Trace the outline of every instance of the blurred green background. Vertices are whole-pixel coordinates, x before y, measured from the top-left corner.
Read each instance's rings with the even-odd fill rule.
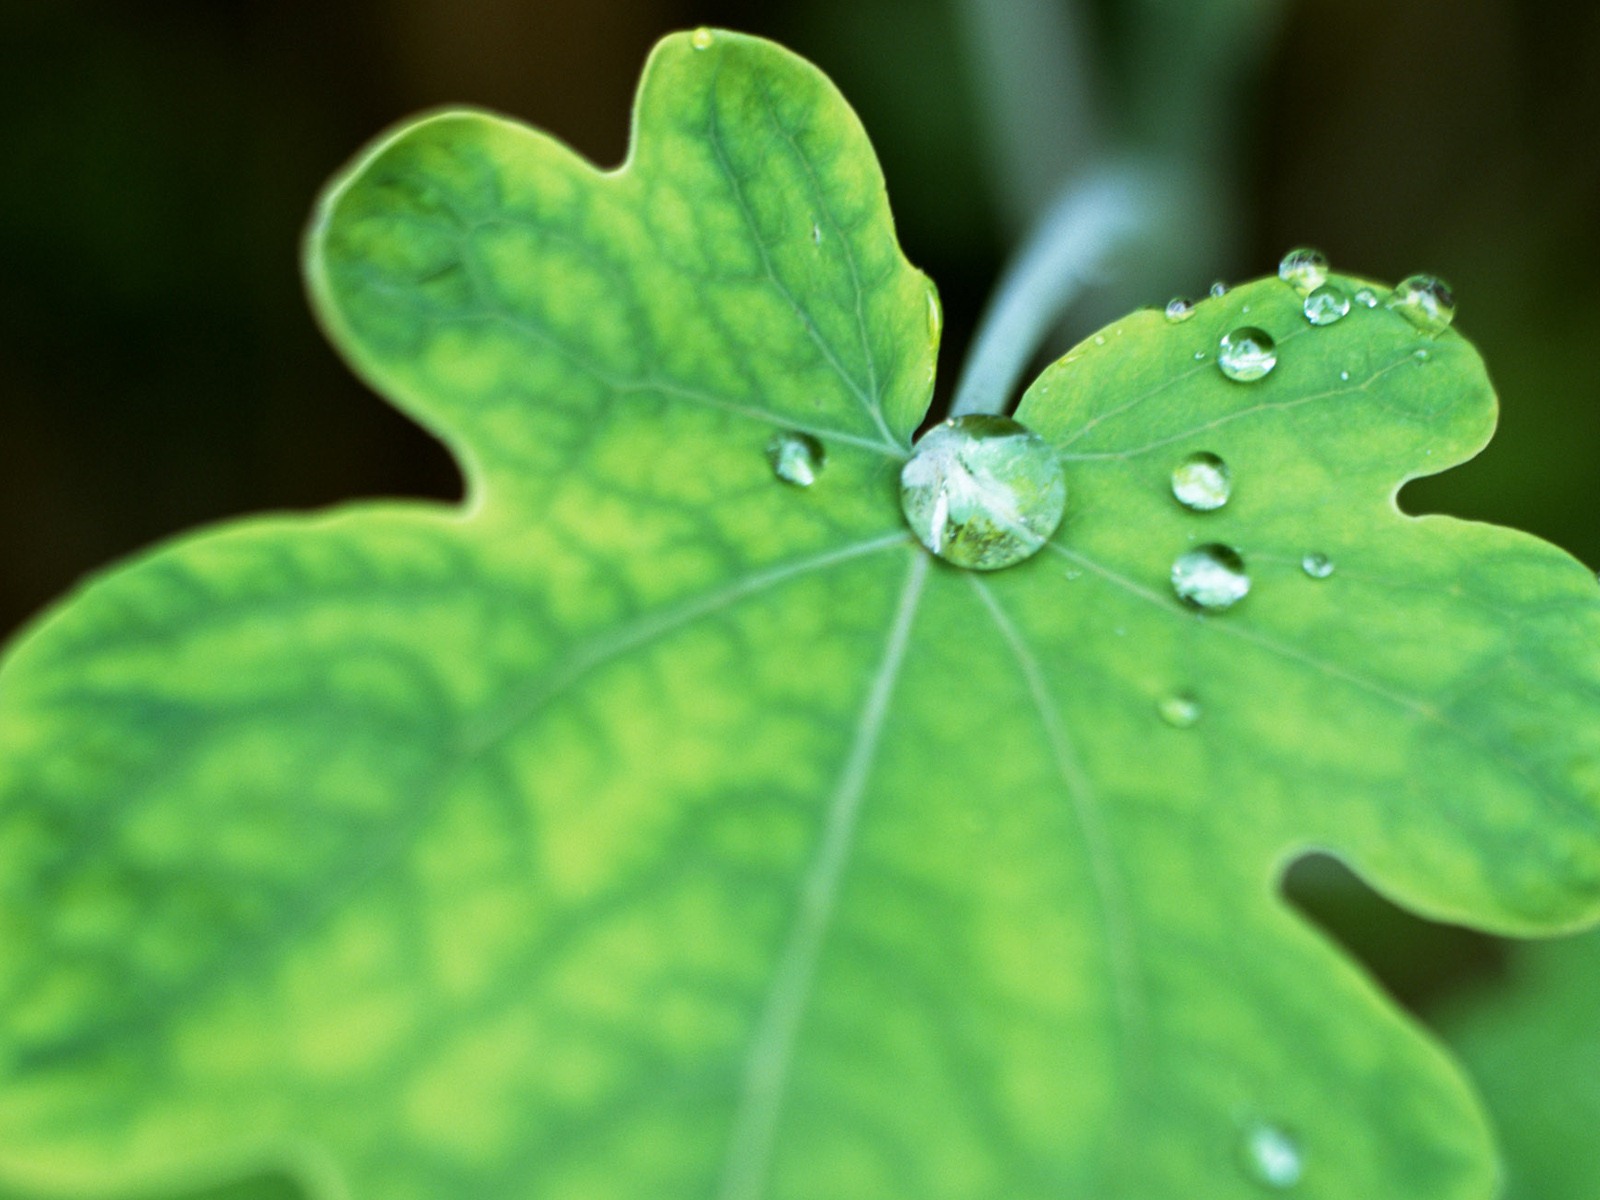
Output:
[[[1600,5],[1474,0],[1345,0],[1340,5],[1230,0],[776,0],[755,4],[612,0],[0,0],[0,631],[9,632],[86,572],[167,534],[231,515],[374,495],[456,496],[460,482],[444,451],[354,381],[319,335],[300,293],[297,240],[318,186],[367,139],[402,116],[445,102],[484,104],[545,127],[604,165],[623,156],[631,95],[648,47],[665,31],[708,22],[772,36],[820,64],[858,108],[883,160],[905,251],[939,283],[948,315],[938,403],[945,403],[980,308],[1041,189],[1101,148],[1131,144],[1187,166],[1206,233],[1182,261],[1141,274],[1142,304],[1269,271],[1290,244],[1321,246],[1340,268],[1389,279],[1428,269],[1456,285],[1459,328],[1481,348],[1504,401],[1500,437],[1476,463],[1406,489],[1409,509],[1449,511],[1529,528],[1600,566],[1600,389],[1593,281],[1600,278]],[[1486,939],[1401,918],[1320,858],[1296,868],[1293,894],[1360,952],[1404,1002],[1424,1008],[1468,979],[1498,971],[1504,950]],[[1039,21],[1063,34],[1074,60],[1026,32]],[[1072,332],[1109,313],[1085,306]]]

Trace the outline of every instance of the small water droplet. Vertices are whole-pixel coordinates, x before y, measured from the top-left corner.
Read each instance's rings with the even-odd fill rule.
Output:
[[[1106,344],[1106,340],[1103,335],[1097,335],[1094,336],[1093,341],[1096,346],[1103,346]]]
[[[1195,308],[1194,302],[1184,297],[1175,297],[1166,304],[1164,312],[1168,321],[1176,323],[1184,321],[1193,315]]]
[[[1230,288],[1225,281],[1218,280],[1212,283],[1208,291],[1209,296],[1213,298],[1220,298],[1226,295]]]
[[[820,246],[822,238],[822,231],[819,224],[814,222],[811,228],[811,235],[814,245]]]
[[[701,27],[695,30],[691,36],[691,43],[696,50],[704,50],[709,48],[714,44],[715,36],[711,28]]]
[[[1355,301],[1370,309],[1378,306],[1379,298],[1376,292],[1371,287],[1362,287],[1355,292],[1354,297]]]
[[[901,472],[901,503],[910,528],[927,548],[954,565],[991,571],[1010,566],[1035,554],[1057,529],[1065,510],[1066,486],[1060,461],[1051,445],[1019,423],[1004,416],[970,413],[935,426],[918,441]]]
[[[1217,360],[1219,367],[1228,378],[1242,382],[1251,382],[1265,377],[1277,363],[1274,340],[1260,328],[1243,326],[1223,336],[1220,341],[1220,352]]]
[[[1351,377],[1349,370],[1341,370],[1339,374],[1339,379],[1343,382],[1348,382]]]
[[[1420,274],[1409,277],[1401,282],[1387,300],[1387,307],[1399,312],[1419,328],[1434,334],[1441,332],[1450,325],[1455,314],[1455,303],[1452,291],[1446,283],[1435,276]]]
[[[822,442],[810,435],[796,431],[781,431],[770,439],[766,447],[766,456],[775,476],[782,481],[801,487],[809,487],[815,482],[825,463],[826,455]]]
[[[1250,589],[1250,581],[1242,555],[1231,547],[1216,543],[1209,543],[1184,553],[1175,560],[1171,572],[1171,582],[1176,595],[1187,604],[1203,610],[1218,611],[1226,609],[1243,599]]]
[[[1243,1145],[1245,1164],[1250,1173],[1257,1181],[1273,1188],[1286,1189],[1299,1184],[1304,1172],[1303,1156],[1297,1141],[1280,1127],[1264,1123],[1256,1123],[1246,1131]]]
[[[1196,361],[1204,361],[1206,354],[1204,350],[1196,350],[1193,355],[1193,359]]]
[[[1217,455],[1207,452],[1199,452],[1189,456],[1171,472],[1171,486],[1174,497],[1185,507],[1193,511],[1214,511],[1226,504],[1231,494],[1231,473],[1225,462]]]
[[[1305,295],[1320,287],[1326,282],[1329,269],[1329,261],[1321,251],[1307,247],[1299,247],[1291,250],[1285,254],[1280,262],[1278,270],[1279,277],[1297,290],[1301,295]]]
[[[1334,324],[1350,312],[1351,301],[1348,295],[1336,285],[1325,284],[1316,288],[1305,297],[1303,309],[1307,321],[1314,326],[1324,326]]]
[[[1413,352],[1413,358],[1420,363],[1426,363],[1431,357],[1429,351],[1425,348],[1419,348]]]
[[[1199,702],[1191,695],[1184,693],[1178,693],[1161,699],[1157,706],[1159,716],[1167,724],[1175,728],[1184,729],[1193,727],[1200,719],[1202,712]]]
[[[1319,580],[1328,578],[1334,573],[1335,565],[1332,559],[1325,554],[1318,552],[1304,554],[1301,561],[1302,570],[1308,577]]]

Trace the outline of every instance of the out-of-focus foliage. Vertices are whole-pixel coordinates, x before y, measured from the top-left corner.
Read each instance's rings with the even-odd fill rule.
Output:
[[[1595,1130],[1600,1127],[1600,934],[1591,933],[1557,941],[1517,946],[1511,950],[1505,975],[1448,1005],[1437,1018],[1442,1030],[1484,1095],[1505,1157],[1506,1200],[1590,1200],[1600,1193],[1600,1157],[1595,1150]]]

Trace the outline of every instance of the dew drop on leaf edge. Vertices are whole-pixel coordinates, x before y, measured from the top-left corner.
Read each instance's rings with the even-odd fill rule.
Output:
[[[1224,507],[1231,495],[1231,472],[1226,463],[1217,455],[1207,452],[1198,452],[1190,455],[1175,467],[1171,474],[1171,488],[1174,498],[1188,510],[1200,512],[1212,511]]]
[[[1315,326],[1326,326],[1336,323],[1351,311],[1351,299],[1341,288],[1332,284],[1323,284],[1309,293],[1304,299],[1303,312],[1308,322]]]
[[[1179,599],[1192,607],[1207,611],[1220,611],[1232,607],[1248,594],[1251,584],[1244,560],[1236,549],[1219,543],[1209,543],[1184,552],[1174,561],[1171,571],[1172,588]]]
[[[781,431],[771,438],[766,447],[766,456],[774,474],[779,480],[800,487],[810,487],[816,480],[825,465],[826,453],[822,443],[811,435],[796,431]]]
[[[699,27],[691,34],[691,43],[695,50],[707,50],[714,44],[715,36],[713,31],[706,27]]]
[[[1288,283],[1303,296],[1322,286],[1326,282],[1329,269],[1329,261],[1321,251],[1306,246],[1289,250],[1280,261],[1278,270],[1279,278]]]
[[[1334,573],[1335,565],[1332,559],[1328,555],[1317,552],[1304,554],[1301,561],[1302,570],[1310,578],[1320,580],[1328,578]]]
[[[1225,281],[1219,280],[1212,283],[1208,292],[1209,296],[1213,298],[1220,298],[1226,295],[1229,290],[1229,286]]]
[[[1186,729],[1193,727],[1199,720],[1202,714],[1201,706],[1194,696],[1185,693],[1175,693],[1160,700],[1157,706],[1158,713],[1163,722],[1174,728]]]
[[[1379,302],[1379,298],[1376,292],[1371,287],[1361,287],[1354,294],[1355,301],[1369,309],[1376,308]]]
[[[1167,320],[1174,323],[1182,322],[1190,318],[1195,313],[1195,306],[1194,302],[1184,297],[1173,297],[1165,306],[1164,313]]]
[[[1269,1123],[1255,1123],[1245,1131],[1242,1150],[1245,1168],[1257,1182],[1276,1189],[1286,1189],[1299,1184],[1304,1172],[1303,1156],[1297,1141],[1283,1129]]]
[[[967,414],[936,425],[919,439],[901,472],[901,504],[908,526],[927,549],[954,565],[979,570],[997,570],[1021,562],[1042,548],[1060,524],[1067,503],[1064,472],[1055,450],[1034,432],[1009,417],[987,414]]]
[[[1264,330],[1251,326],[1244,326],[1228,332],[1220,340],[1217,362],[1222,373],[1231,379],[1240,382],[1251,382],[1261,379],[1271,372],[1277,362],[1275,342]]]
[[[1451,323],[1455,314],[1455,302],[1452,290],[1443,280],[1431,275],[1419,274],[1410,276],[1397,285],[1386,302],[1389,308],[1400,313],[1420,329],[1436,334],[1446,329]]]

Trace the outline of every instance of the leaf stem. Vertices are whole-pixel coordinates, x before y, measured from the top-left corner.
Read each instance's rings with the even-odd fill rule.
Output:
[[[1159,220],[1161,188],[1150,169],[1127,161],[1111,162],[1067,185],[1009,264],[980,320],[956,392],[950,415],[1004,411],[1021,375],[1038,348],[1088,284],[1095,282],[1109,260]]]

